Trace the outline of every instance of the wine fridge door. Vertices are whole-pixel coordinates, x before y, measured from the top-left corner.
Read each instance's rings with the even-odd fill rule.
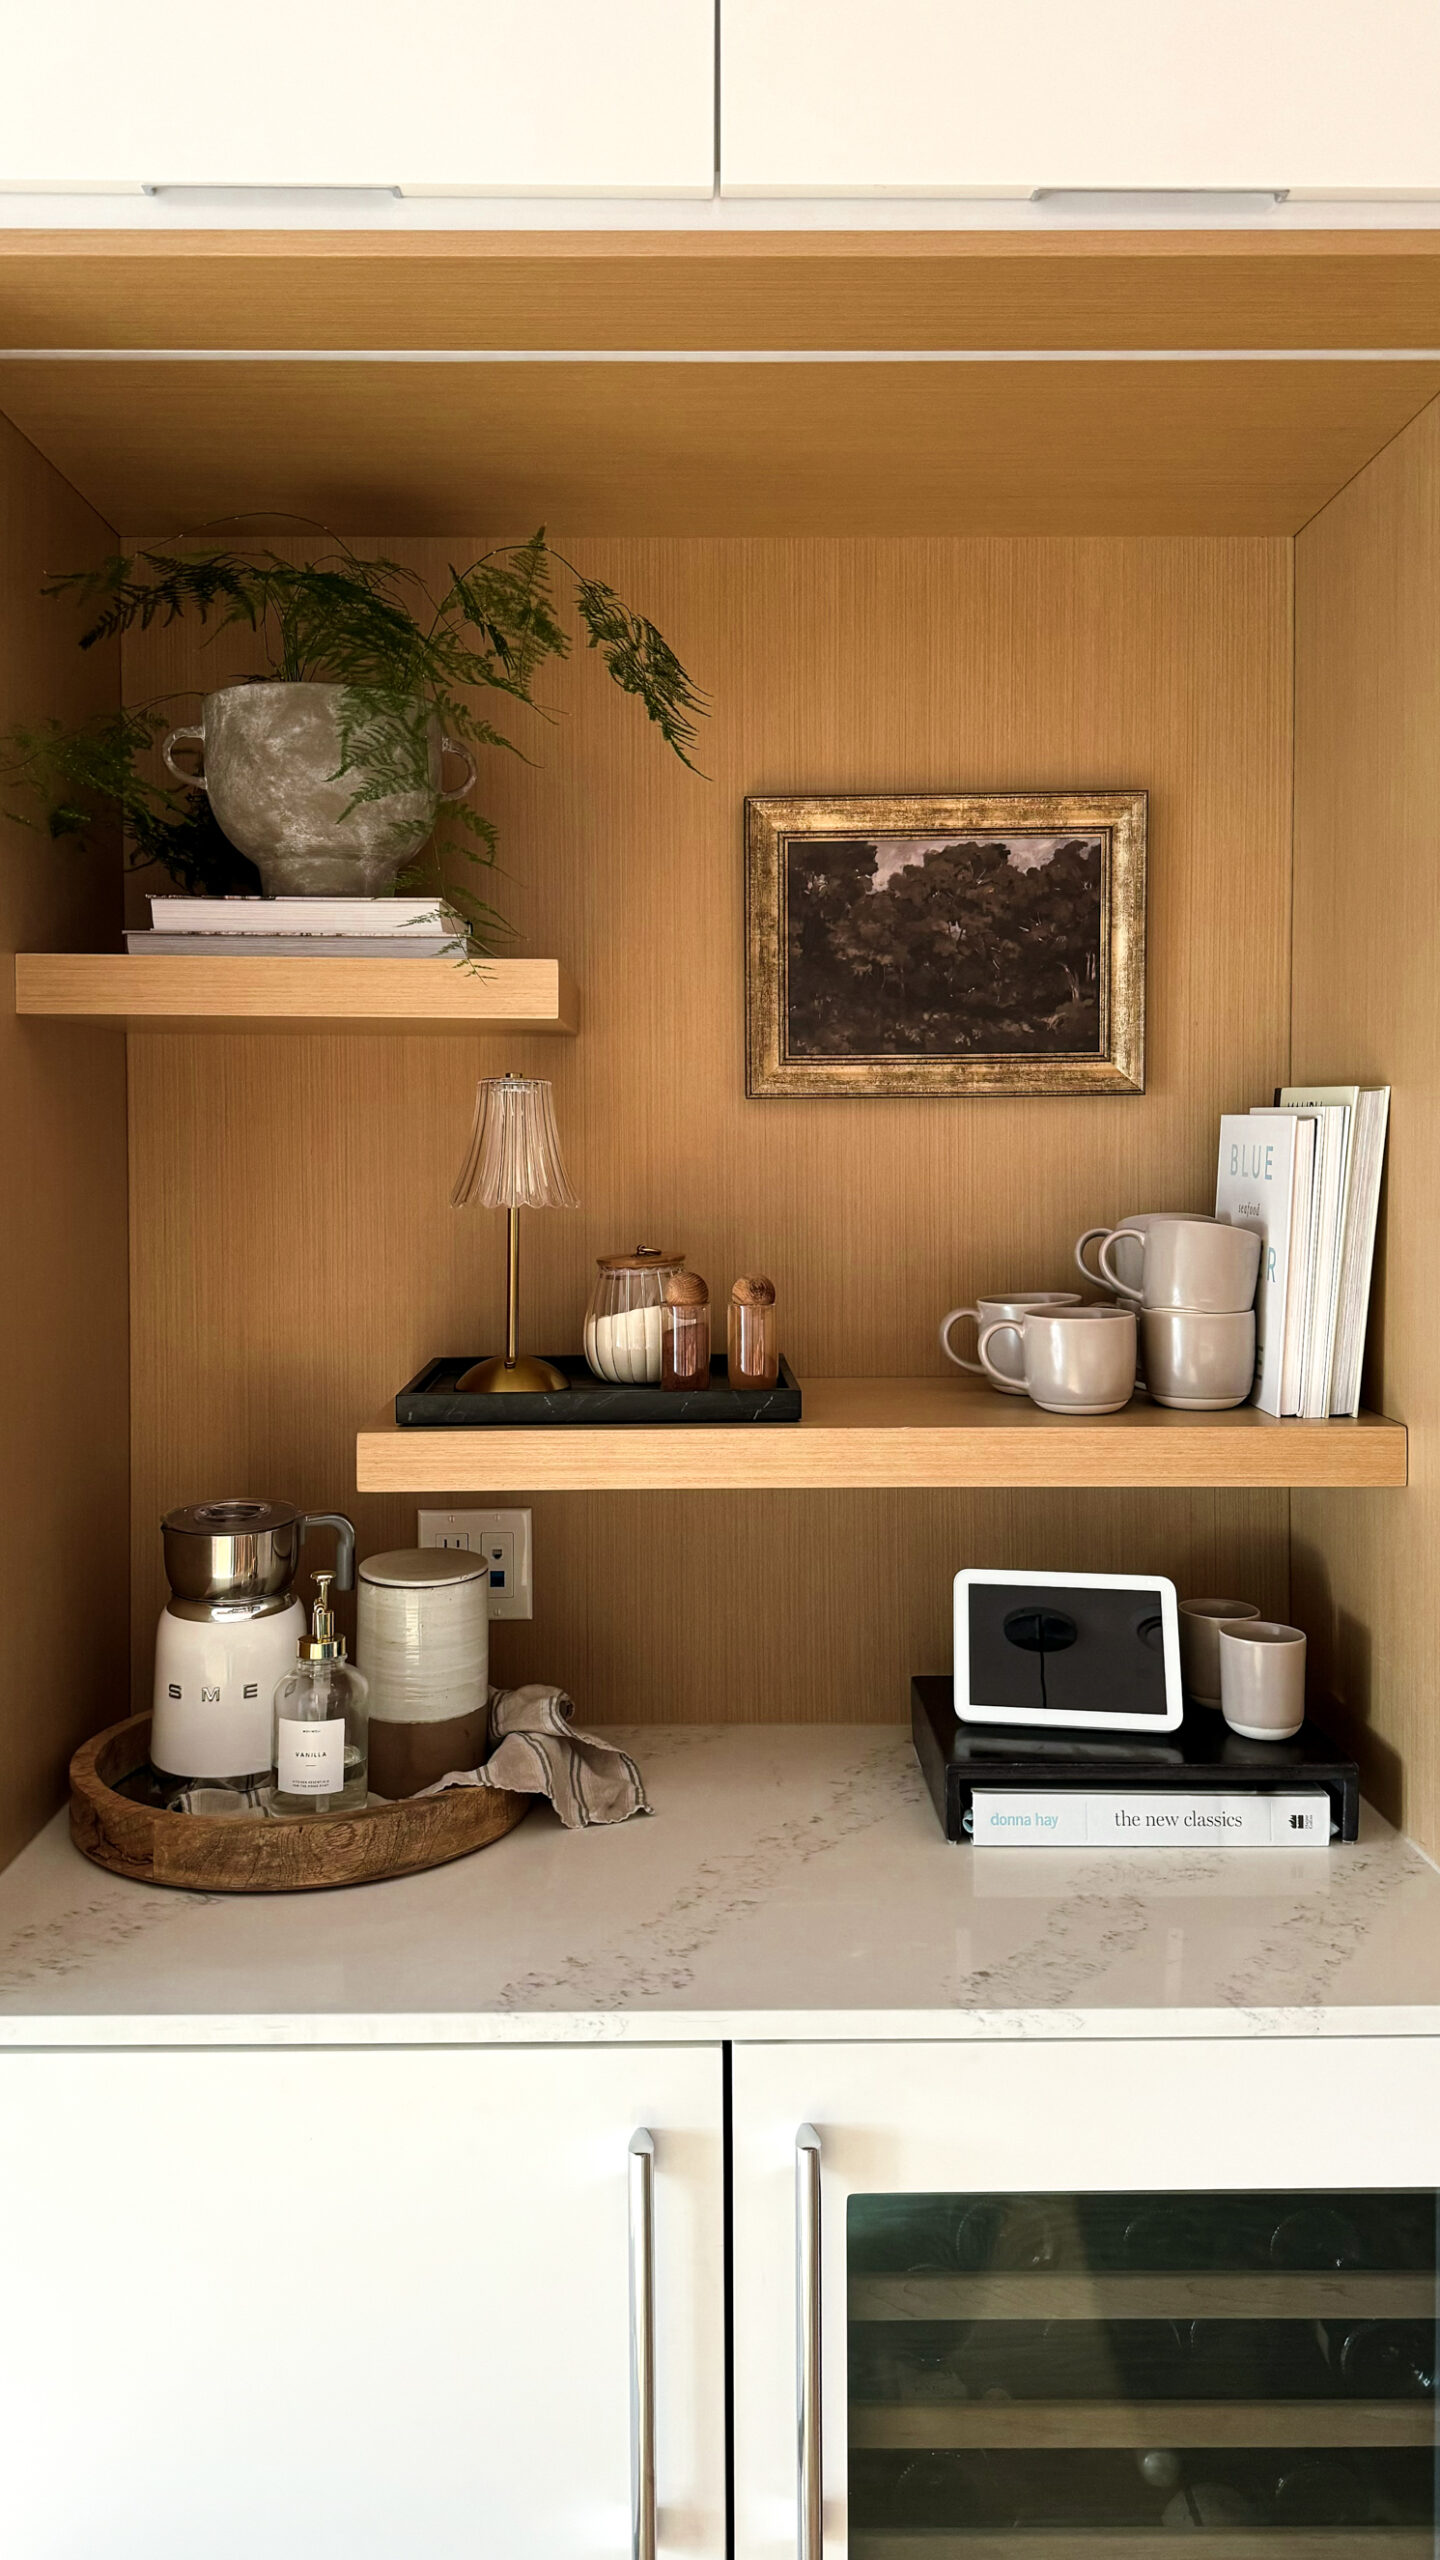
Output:
[[[1429,2560],[1436,2554],[1436,2211],[1440,2177],[1440,2045],[1423,2038],[1244,2038],[739,2048],[733,2078],[736,2560],[1162,2560],[1188,2532],[1209,2560]]]

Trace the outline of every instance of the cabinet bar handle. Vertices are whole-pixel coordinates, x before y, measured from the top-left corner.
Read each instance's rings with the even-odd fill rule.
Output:
[[[797,2444],[798,2456],[798,2560],[822,2560],[823,2506],[821,2387],[821,2143],[816,2129],[807,2123],[798,2130],[796,2141]]]
[[[632,2135],[629,2146],[629,2218],[632,2542],[633,2560],[657,2560],[657,2522],[655,2424],[654,2248],[654,2140],[649,2132],[641,2128]]]

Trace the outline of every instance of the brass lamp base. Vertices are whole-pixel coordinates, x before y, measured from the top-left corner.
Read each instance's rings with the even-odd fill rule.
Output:
[[[518,1356],[512,1363],[496,1355],[475,1364],[456,1382],[460,1392],[511,1392],[544,1393],[568,1389],[569,1381],[554,1365],[535,1356]]]

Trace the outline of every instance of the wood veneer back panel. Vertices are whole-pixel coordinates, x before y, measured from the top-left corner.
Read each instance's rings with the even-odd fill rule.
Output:
[[[502,1311],[502,1220],[446,1206],[479,1072],[550,1074],[581,1208],[526,1219],[525,1335],[534,1348],[574,1345],[595,1255],[646,1240],[683,1246],[722,1302],[736,1271],[766,1268],[780,1287],[786,1346],[801,1375],[939,1373],[938,1316],[981,1288],[1068,1285],[1071,1239],[1091,1219],[1209,1199],[1216,1113],[1261,1098],[1286,1058],[1291,546],[1278,540],[1199,540],[571,543],[570,550],[654,617],[715,697],[698,780],[671,762],[591,661],[573,668],[559,727],[533,733],[543,765],[493,758],[483,782],[513,876],[500,885],[525,948],[556,953],[580,981],[578,1041],[132,1037],[137,1667],[148,1677],[151,1614],[161,1595],[156,1520],[169,1503],[252,1489],[356,1510],[363,1550],[414,1541],[414,1502],[353,1499],[353,1433],[430,1353],[488,1347]],[[928,789],[1068,783],[1150,789],[1150,1087],[1145,1097],[1096,1101],[746,1102],[743,1092],[741,804],[746,791]],[[646,1718],[886,1716],[905,1712],[905,1673],[948,1661],[947,1578],[965,1560],[1173,1569],[1184,1583],[1286,1601],[1286,1495],[564,1496],[536,1500],[537,1618],[496,1632],[498,1674],[565,1680],[590,1714]],[[131,653],[131,693],[214,681],[226,658],[178,630]],[[480,545],[389,543],[435,576]]]
[[[1389,1159],[1365,1395],[1410,1425],[1410,1487],[1352,1503],[1337,1495],[1296,1494],[1293,1504],[1296,1610],[1363,1755],[1369,1793],[1432,1852],[1440,1851],[1440,1748],[1435,1669],[1440,1597],[1440,1356],[1435,1285],[1440,1236],[1440,1012],[1436,976],[1440,913],[1440,403],[1432,407],[1303,532],[1297,547],[1295,939],[1293,1061],[1297,1076],[1392,1084]]]
[[[116,1034],[16,1019],[11,995],[0,1006],[0,1299],[4,1312],[7,1378],[0,1404],[0,1537],[5,1559],[5,1640],[0,1652],[0,1864],[18,1851],[63,1798],[66,1763],[76,1742],[122,1711],[128,1619],[128,1387],[124,1040]],[[67,622],[38,592],[45,572],[111,546],[110,530],[5,419],[0,418],[0,725],[96,712],[118,697],[118,651],[78,654]],[[10,979],[15,949],[112,945],[121,919],[116,851],[81,853],[14,823],[0,792],[0,967]]]

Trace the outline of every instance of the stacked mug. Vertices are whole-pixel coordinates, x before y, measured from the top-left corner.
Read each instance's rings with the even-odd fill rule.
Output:
[[[1091,1228],[1076,1242],[1076,1261],[1085,1276],[1112,1289],[1117,1301],[1138,1312],[1146,1388],[1153,1401],[1185,1411],[1214,1411],[1238,1405],[1250,1396],[1254,1383],[1256,1339],[1254,1306],[1262,1241],[1259,1231],[1198,1214],[1146,1211],[1111,1229]],[[1092,1271],[1084,1256],[1089,1245],[1098,1243],[1097,1270]]]

